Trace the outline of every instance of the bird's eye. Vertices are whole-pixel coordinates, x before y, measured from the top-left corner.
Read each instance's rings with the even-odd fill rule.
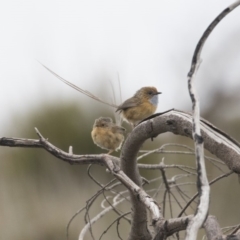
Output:
[[[101,126],[104,127],[105,125],[106,124],[102,123]]]
[[[149,95],[153,95],[153,91],[150,90],[148,93]]]

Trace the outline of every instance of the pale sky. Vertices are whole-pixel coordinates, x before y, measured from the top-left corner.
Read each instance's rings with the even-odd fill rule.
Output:
[[[131,96],[140,88],[144,86],[155,86],[163,93],[160,97],[158,111],[164,111],[170,108],[176,108],[189,111],[191,107],[187,87],[187,74],[189,70],[193,52],[198,41],[203,32],[210,23],[220,12],[234,1],[226,0],[134,0],[123,0],[119,1],[111,0],[54,0],[43,0],[39,1],[27,0],[9,0],[1,3],[0,14],[0,78],[1,88],[0,95],[1,107],[0,130],[4,130],[4,123],[10,119],[13,111],[26,111],[38,105],[41,101],[50,100],[64,101],[73,98],[82,102],[87,98],[82,96],[58,80],[43,68],[36,60],[38,60],[63,77],[86,90],[96,93],[101,77],[109,74],[116,83],[116,71],[120,73],[123,100]],[[223,87],[228,95],[235,89],[240,88],[240,6],[227,16],[217,27],[208,40],[202,54],[202,62],[197,79],[202,107],[207,105],[207,99],[215,87]]]

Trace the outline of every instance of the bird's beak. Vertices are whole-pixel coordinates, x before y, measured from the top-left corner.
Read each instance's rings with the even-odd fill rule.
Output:
[[[162,94],[162,92],[158,92],[154,95]]]

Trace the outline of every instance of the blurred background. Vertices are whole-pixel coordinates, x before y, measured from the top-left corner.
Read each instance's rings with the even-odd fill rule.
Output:
[[[0,28],[1,32],[0,45],[0,100],[1,104],[0,137],[38,138],[33,128],[36,127],[51,143],[65,151],[72,145],[75,154],[99,153],[105,152],[93,144],[90,134],[94,119],[100,116],[113,116],[113,109],[86,97],[61,82],[40,65],[39,61],[67,80],[91,92],[109,102],[113,100],[110,79],[114,87],[117,104],[131,96],[142,86],[156,86],[161,93],[158,112],[174,108],[191,112],[191,104],[187,87],[187,77],[194,49],[203,32],[212,20],[225,8],[234,1],[227,0],[193,1],[189,0],[177,1],[168,0],[164,1],[115,1],[105,0],[101,1],[91,0],[86,1],[66,0],[51,1],[9,0],[1,4],[0,13]],[[0,239],[36,239],[65,239],[65,228],[72,215],[99,189],[89,178],[85,166],[70,165],[51,156],[43,150],[0,147]],[[201,102],[201,115],[240,142],[240,8],[237,8],[219,24],[208,39],[202,53],[202,61],[196,81]],[[210,214],[216,214],[222,227],[239,223],[240,211],[236,206],[239,201],[240,193],[239,182],[234,174],[213,186],[211,198]],[[193,146],[192,141],[169,134],[165,134],[150,142],[144,144],[144,149],[152,149],[166,143],[181,143]],[[150,156],[141,162],[148,163],[157,163],[165,156],[165,163],[195,164],[194,157],[169,155]],[[76,239],[84,224],[82,214],[75,219],[70,227],[70,239]],[[94,166],[95,176],[106,184],[111,178],[102,166]],[[112,213],[102,219],[94,233],[98,236],[105,230],[111,218],[117,216]],[[207,164],[210,181],[218,174],[215,166]],[[153,175],[158,176],[160,172],[143,171],[144,177],[151,179]],[[92,210],[91,217],[99,211],[100,207],[98,203]],[[196,187],[192,184],[187,191],[195,193]],[[118,72],[120,77],[121,91],[117,80]],[[115,236],[115,228],[111,233]],[[176,210],[175,217],[180,212]],[[126,229],[123,238],[127,234]]]

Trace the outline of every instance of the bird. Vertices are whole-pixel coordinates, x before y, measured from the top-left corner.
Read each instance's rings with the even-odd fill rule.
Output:
[[[40,63],[40,64],[56,77],[63,82],[74,89],[91,98],[106,105],[116,108],[116,112],[120,112],[124,120],[131,124],[134,127],[140,122],[146,118],[147,118],[153,114],[156,110],[158,103],[158,95],[162,93],[160,91],[159,93],[155,87],[143,87],[136,92],[134,96],[130,98],[125,101],[120,105],[117,105],[113,103],[110,103],[101,99],[90,92],[83,89],[77,86],[63,78],[44,65]]]
[[[140,121],[148,117],[154,113],[156,111],[158,103],[158,95],[161,94],[155,87],[143,87],[137,91],[134,95],[134,96],[128,99],[118,106],[116,112],[120,112],[124,120],[131,124],[133,127],[137,125]]]
[[[120,149],[122,144],[124,140],[124,136],[125,128],[122,127],[115,124],[110,117],[101,117],[95,120],[91,134],[93,141],[96,145],[103,149],[109,150],[108,154],[110,155],[111,153]]]

